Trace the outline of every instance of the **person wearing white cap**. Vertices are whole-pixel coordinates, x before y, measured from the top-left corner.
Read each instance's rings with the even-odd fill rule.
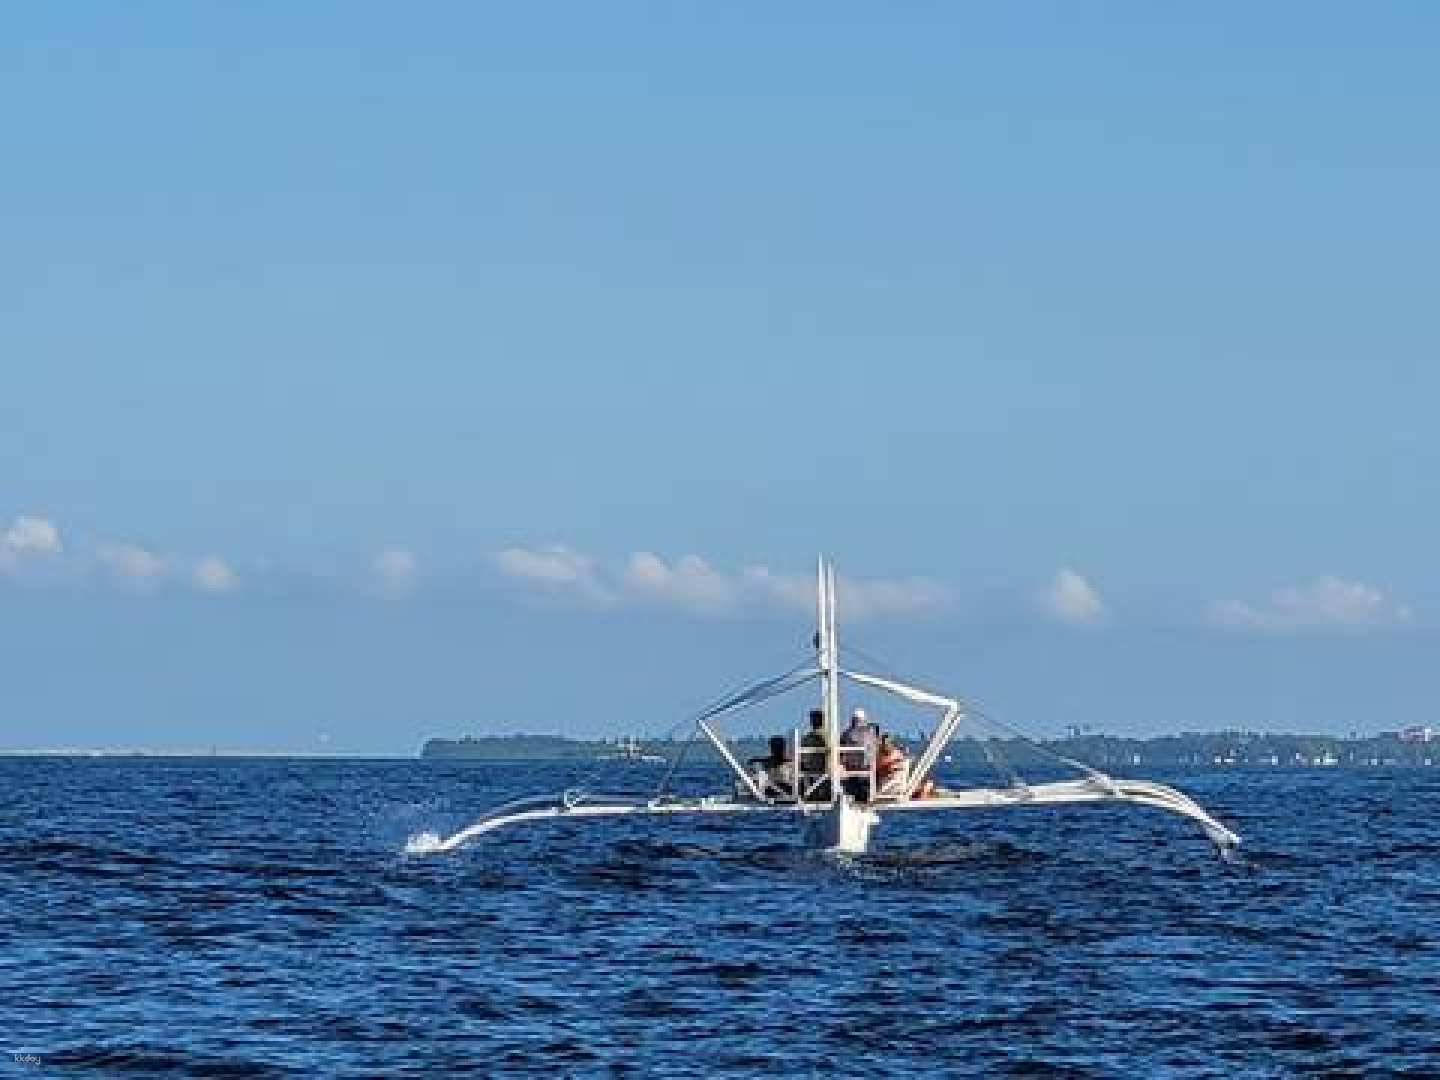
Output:
[[[864,708],[855,708],[852,713],[850,724],[840,736],[840,746],[862,748],[857,751],[842,753],[841,758],[842,767],[847,770],[861,770],[866,768],[874,752],[875,736],[873,727],[869,725]],[[857,776],[846,776],[843,786],[853,799],[865,802],[869,797],[869,786],[867,777]]]

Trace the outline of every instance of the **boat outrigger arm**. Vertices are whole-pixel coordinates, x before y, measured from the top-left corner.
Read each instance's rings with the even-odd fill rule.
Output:
[[[681,815],[791,813],[800,819],[806,845],[852,854],[867,851],[871,832],[882,816],[927,812],[1086,804],[1127,803],[1167,811],[1197,823],[1223,854],[1239,844],[1240,838],[1184,793],[1160,783],[1112,777],[1082,763],[1055,755],[1056,760],[1082,773],[1078,780],[941,790],[932,783],[935,766],[965,720],[966,712],[960,701],[892,679],[840,667],[836,618],[836,580],[833,565],[821,560],[818,577],[816,660],[729,695],[696,717],[697,732],[707,738],[736,777],[735,794],[686,798],[668,792],[669,772],[655,796],[650,799],[590,801],[580,789],[559,796],[524,799],[498,807],[468,827],[432,846],[432,850],[451,850],[476,837],[508,825],[531,821],[631,816],[667,817]],[[714,724],[721,716],[757,705],[816,680],[820,681],[826,747],[805,749],[796,731],[790,746],[790,783],[777,785],[744,769]],[[939,711],[938,722],[900,787],[876,787],[874,754],[860,747],[841,748],[839,688],[843,679]],[[824,767],[792,768],[822,755]],[[862,767],[852,767],[861,755],[866,759]]]

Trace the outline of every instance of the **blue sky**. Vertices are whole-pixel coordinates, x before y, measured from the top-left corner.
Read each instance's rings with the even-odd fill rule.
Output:
[[[0,652],[5,687],[0,746],[210,746],[409,753],[427,733],[528,730],[602,734],[662,729],[733,680],[787,660],[807,635],[803,584],[820,549],[840,558],[856,638],[909,671],[982,699],[992,713],[1042,734],[1079,722],[1123,733],[1229,726],[1348,732],[1433,720],[1440,502],[1436,327],[1440,74],[1432,60],[1440,16],[1431,5],[1223,4],[1178,14],[1148,5],[522,5],[39,4],[0,19]]]

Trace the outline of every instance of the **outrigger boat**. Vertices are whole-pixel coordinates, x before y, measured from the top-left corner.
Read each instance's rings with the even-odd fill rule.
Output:
[[[890,678],[841,667],[838,638],[835,566],[822,558],[817,572],[817,623],[814,661],[729,695],[696,717],[696,737],[706,737],[736,777],[733,793],[684,798],[669,791],[670,770],[656,795],[648,799],[592,801],[582,790],[506,803],[448,838],[428,837],[418,850],[447,851],[501,827],[550,819],[574,820],[628,816],[659,817],[726,814],[788,814],[798,821],[805,846],[845,854],[865,854],[881,818],[918,813],[1076,804],[1127,803],[1168,811],[1197,823],[1223,855],[1239,844],[1240,838],[1185,794],[1160,783],[1112,777],[1078,761],[1058,759],[1080,773],[1080,779],[1003,787],[936,789],[931,774],[968,715],[959,700]],[[824,762],[790,774],[789,784],[774,785],[743,768],[715,724],[719,718],[767,701],[815,680],[820,683],[824,749],[806,745],[797,730],[789,744],[789,762],[797,764],[818,754]],[[841,746],[841,683],[869,688],[936,711],[939,719],[899,787],[877,789],[873,750],[857,746]]]

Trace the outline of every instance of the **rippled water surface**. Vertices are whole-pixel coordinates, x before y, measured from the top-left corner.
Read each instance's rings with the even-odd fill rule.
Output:
[[[0,1073],[47,1075],[883,1075],[1440,1075],[1440,771],[1204,772],[1170,777],[1246,836],[1244,860],[1227,866],[1187,823],[1138,808],[1084,808],[912,816],[886,823],[882,849],[868,859],[832,861],[796,850],[789,820],[552,823],[497,833],[450,855],[406,856],[406,840],[425,831],[451,832],[507,797],[565,786],[569,769],[409,762],[0,760]],[[634,768],[616,782],[643,783]]]

